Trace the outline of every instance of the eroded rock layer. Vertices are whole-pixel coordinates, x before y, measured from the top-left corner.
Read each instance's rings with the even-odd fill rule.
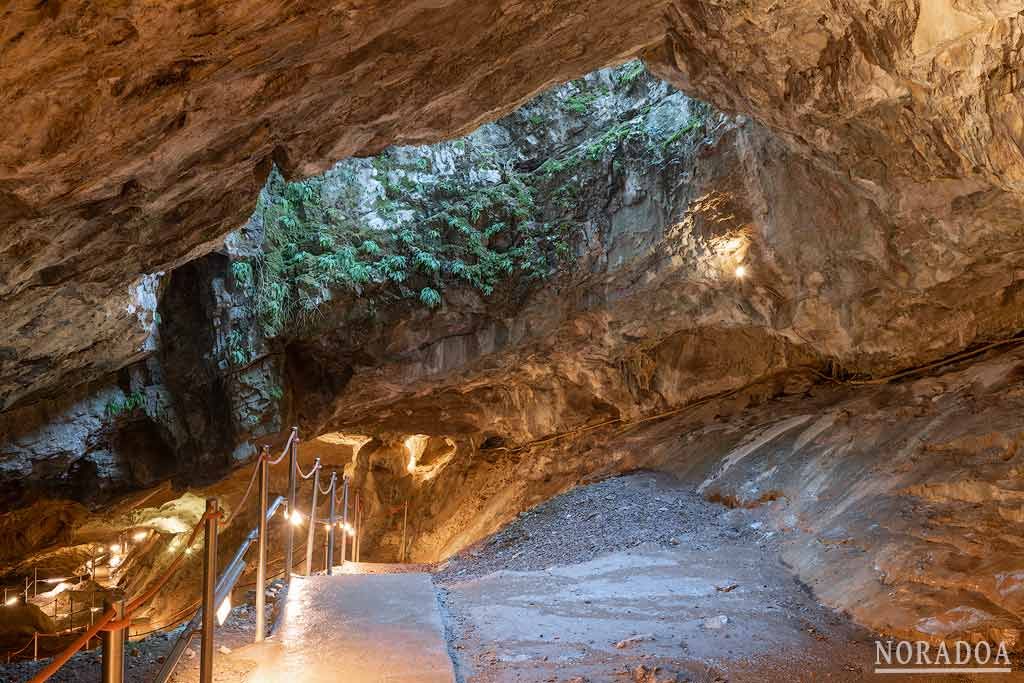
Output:
[[[593,2],[510,6],[490,2],[376,3],[339,10],[335,5],[120,8],[73,3],[19,4],[4,9],[0,78],[9,133],[0,144],[0,459],[6,527],[20,540],[5,566],[21,572],[27,559],[75,551],[94,520],[78,503],[31,502],[45,496],[92,503],[175,476],[179,485],[214,480],[294,422],[352,475],[368,511],[367,551],[383,558],[440,559],[491,532],[512,515],[584,478],[646,466],[677,471],[717,501],[774,506],[794,569],[823,599],[877,630],[928,637],[1016,637],[1018,564],[1018,437],[1009,419],[1017,398],[1018,352],[964,370],[878,386],[831,386],[900,372],[987,342],[1010,339],[1024,328],[1021,239],[1024,204],[1022,2],[724,2]],[[509,111],[551,83],[636,56],[687,96],[627,65],[578,79],[460,140],[343,161],[314,183],[286,184],[354,154],[453,137]],[[62,516],[37,534],[24,531],[32,510],[52,505]],[[407,502],[416,513],[403,550],[396,512]],[[181,607],[169,598],[151,610],[154,620]],[[687,98],[702,96],[727,114]]]
[[[152,322],[146,279],[208,250],[244,219],[273,161],[289,173],[312,173],[350,154],[376,151],[393,142],[425,142],[460,133],[515,106],[548,84],[641,53],[656,72],[694,95],[762,120],[813,177],[837,212],[852,217],[874,212],[930,241],[934,236],[987,234],[1017,238],[1022,176],[1021,2],[847,2],[835,7],[804,1],[735,0],[727,3],[594,1],[511,6],[493,2],[374,3],[341,11],[329,4],[235,6],[230,12],[191,4],[156,8],[18,3],[5,8],[0,79],[9,131],[0,147],[2,234],[0,393],[4,407],[105,375],[145,355]],[[913,289],[946,282],[959,271],[957,259],[917,248],[922,267],[905,273],[902,287]],[[894,364],[910,349],[881,348]],[[780,182],[778,194],[801,191]]]

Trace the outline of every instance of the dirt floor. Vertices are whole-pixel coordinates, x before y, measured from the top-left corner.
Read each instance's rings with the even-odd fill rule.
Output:
[[[562,681],[715,682],[914,680],[999,680],[999,676],[966,677],[874,675],[874,636],[816,602],[780,560],[781,537],[767,530],[759,509],[734,509],[708,502],[667,475],[640,472],[575,489],[521,515],[517,521],[439,567],[435,580],[449,628],[447,636],[460,681],[478,683]]]

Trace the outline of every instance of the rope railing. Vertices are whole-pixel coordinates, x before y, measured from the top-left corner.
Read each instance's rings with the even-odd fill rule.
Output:
[[[205,528],[204,579],[204,599],[176,612],[171,623],[180,623],[182,616],[195,611],[194,622],[204,613],[202,630],[203,642],[200,672],[201,683],[208,683],[212,678],[212,618],[214,593],[224,604],[245,570],[245,552],[258,540],[257,585],[257,624],[263,624],[263,595],[266,583],[266,520],[285,500],[280,498],[267,506],[268,468],[289,457],[289,497],[287,503],[289,512],[295,512],[295,474],[305,481],[323,469],[318,459],[307,474],[298,464],[298,427],[293,427],[280,456],[271,459],[266,445],[257,458],[242,497],[225,515],[214,498],[207,501],[207,510],[192,529],[181,549],[155,582],[131,600],[110,605],[70,644],[59,652],[31,679],[30,683],[44,683],[94,637],[103,633],[103,681],[121,681],[123,676],[124,638],[136,612],[159,593],[175,575],[198,538],[201,530]],[[231,524],[243,510],[257,486],[260,490],[260,524],[250,532],[214,589],[210,571],[216,572],[216,530]],[[76,631],[73,608],[69,618],[70,629],[62,634],[35,634],[29,643],[8,655],[8,659],[25,651],[35,643],[37,654],[40,636],[68,635]],[[280,572],[289,580],[294,569],[292,548],[294,541],[292,526],[295,520],[290,520],[285,565]],[[326,492],[319,486],[318,475],[313,482],[313,498],[310,508],[310,524],[316,517],[316,493],[331,494],[333,503],[334,477]],[[306,569],[307,574],[311,564],[307,554]],[[135,637],[161,630],[153,629]],[[112,661],[120,655],[120,664]]]
[[[286,504],[289,514],[283,568],[270,579],[282,574],[288,583],[294,571],[294,527],[303,522],[296,506],[296,481],[313,478],[305,557],[305,574],[311,574],[319,493],[329,501],[327,548],[324,559],[325,573],[331,573],[336,526],[343,527],[341,561],[346,562],[346,538],[354,532],[348,521],[348,476],[344,477],[342,522],[336,522],[337,472],[333,473],[326,488],[320,486],[319,475],[323,468],[318,458],[308,473],[303,471],[298,462],[298,428],[293,427],[281,455],[272,459],[265,445],[254,463],[253,471],[239,501],[225,514],[214,497],[207,500],[207,509],[193,528],[182,548],[156,579],[137,596],[128,601],[120,599],[112,603],[76,638],[31,679],[29,683],[43,683],[95,637],[103,634],[103,683],[119,683],[123,680],[124,642],[136,613],[159,593],[177,573],[200,533],[204,529],[203,599],[175,613],[169,624],[179,623],[189,614],[193,614],[188,626],[161,670],[158,680],[166,680],[184,651],[184,645],[197,633],[201,634],[200,683],[210,683],[212,679],[214,613],[230,607],[230,596],[246,568],[245,555],[254,542],[258,545],[256,580],[257,642],[263,639],[265,628],[265,593],[267,582],[267,523],[281,505]],[[216,578],[218,529],[229,526],[246,506],[254,490],[259,490],[258,525],[245,538],[220,578]],[[289,459],[289,490],[287,500],[279,497],[269,505],[269,467],[282,462],[287,455]],[[73,606],[68,617],[70,628],[59,634],[34,634],[32,640],[19,650],[8,654],[8,659],[22,653],[35,643],[33,657],[37,655],[39,638],[45,636],[68,636],[76,630]],[[132,635],[137,638],[167,627],[165,626]],[[361,510],[357,510],[356,523],[361,523]]]
[[[321,469],[321,465],[317,461],[308,473],[303,473],[301,467],[296,463],[295,467],[298,475],[301,479],[306,480],[312,477],[315,473]]]

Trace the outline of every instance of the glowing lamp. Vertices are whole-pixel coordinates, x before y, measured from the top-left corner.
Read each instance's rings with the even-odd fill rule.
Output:
[[[119,544],[112,544],[109,549],[111,553],[116,554],[120,554],[123,547]]]
[[[149,531],[139,531],[132,535],[133,541],[140,542],[146,540],[149,534]]]
[[[304,517],[298,510],[293,510],[289,515],[289,520],[292,525],[297,526],[301,525],[303,523]]]
[[[5,601],[5,606],[12,606],[18,603],[19,598],[15,596],[12,596]]]
[[[218,625],[223,625],[232,608],[231,599],[231,595],[229,592],[217,609],[216,614]]]
[[[742,265],[738,265],[735,270],[735,276],[739,279],[743,279],[746,275],[746,268]]]
[[[117,555],[113,555],[109,561],[109,565],[111,568],[115,568],[119,566],[122,562],[122,558]]]

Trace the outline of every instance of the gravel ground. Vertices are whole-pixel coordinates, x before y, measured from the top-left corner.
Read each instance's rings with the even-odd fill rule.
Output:
[[[662,473],[640,472],[573,489],[523,514],[505,528],[440,565],[435,575],[448,641],[460,683],[531,683],[543,681],[566,683],[722,683],[765,683],[826,680],[854,683],[868,678],[872,654],[871,635],[841,615],[820,605],[781,562],[779,535],[768,530],[765,509],[731,509],[705,500],[691,488]]]
[[[469,547],[438,566],[434,579],[438,584],[482,576],[501,569],[524,571],[587,561],[601,555],[650,543],[670,547],[685,543],[694,550],[711,550],[725,540],[763,541],[765,536],[750,527],[750,514],[740,510],[723,513],[724,508],[706,501],[692,489],[685,489],[671,476],[663,473],[645,472],[629,476],[617,477],[573,489],[521,514],[519,518],[492,536]]]

